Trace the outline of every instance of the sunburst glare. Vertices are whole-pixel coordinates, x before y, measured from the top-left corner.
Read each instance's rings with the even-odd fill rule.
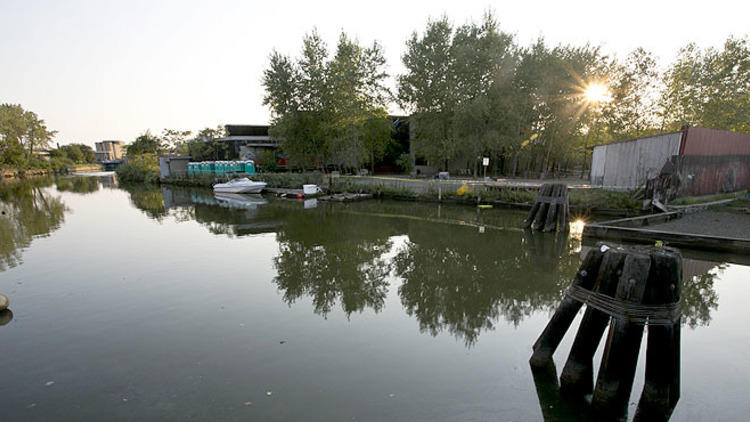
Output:
[[[605,84],[597,82],[589,84],[584,91],[584,96],[586,100],[591,103],[605,103],[611,101],[612,97],[610,92],[608,88]]]

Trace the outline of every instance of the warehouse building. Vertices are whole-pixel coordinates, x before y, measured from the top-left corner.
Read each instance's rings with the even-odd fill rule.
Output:
[[[666,173],[674,176],[680,195],[699,195],[740,190],[750,186],[750,134],[704,128],[686,126],[682,130],[658,135],[608,144],[595,147],[593,151],[590,176],[592,185],[626,188],[636,188],[642,186],[649,180]]]

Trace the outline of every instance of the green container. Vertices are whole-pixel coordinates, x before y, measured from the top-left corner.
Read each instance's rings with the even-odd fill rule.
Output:
[[[256,173],[255,172],[255,162],[252,160],[248,160],[244,162],[244,172],[251,175]]]
[[[189,177],[194,177],[195,175],[195,163],[190,163],[190,161],[187,165],[187,173]]]

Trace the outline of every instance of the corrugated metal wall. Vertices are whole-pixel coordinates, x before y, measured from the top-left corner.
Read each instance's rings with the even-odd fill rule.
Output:
[[[673,132],[665,134],[628,141],[599,146],[595,147],[592,155],[591,176],[591,183],[597,185],[624,187],[633,188],[643,185],[647,179],[656,177],[664,164],[671,156],[679,154],[682,132]]]
[[[705,195],[723,192],[732,192],[745,189],[750,186],[750,155],[685,155],[673,157],[671,161],[674,166],[674,173],[678,176],[679,184],[678,195]]]
[[[750,155],[750,134],[696,127],[687,127],[687,134],[683,143],[680,148],[680,155]]]

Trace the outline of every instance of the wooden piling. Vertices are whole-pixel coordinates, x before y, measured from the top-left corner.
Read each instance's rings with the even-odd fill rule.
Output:
[[[562,372],[560,380],[562,391],[587,394],[593,392],[593,357],[610,320],[609,315],[593,308],[587,307],[577,333],[568,358]],[[604,257],[593,290],[609,296],[615,296],[618,283],[618,274],[622,272],[625,259],[624,251],[612,249]]]
[[[568,220],[569,208],[567,190],[567,185],[558,183],[553,184],[545,184],[541,187],[533,205],[523,225],[526,228],[530,228],[541,231],[568,231]]]
[[[646,356],[646,372],[645,383],[635,416],[636,421],[667,421],[680,397],[680,332],[679,305],[682,262],[679,252],[672,248],[635,246],[631,247],[609,246],[599,243],[586,257],[570,289],[534,346],[534,353],[529,361],[533,369],[549,366],[553,354],[580,307],[585,301],[587,308],[560,378],[560,391],[570,398],[579,400],[592,390],[593,370],[593,357],[609,320],[609,327],[600,368],[591,399],[591,409],[594,420],[625,420],[634,379],[645,324],[649,325]]]
[[[635,416],[635,421],[664,421],[668,420],[680,396],[680,337],[681,323],[679,319],[670,325],[650,325],[648,329],[646,358],[645,381],[644,386]],[[654,265],[649,282],[649,287],[643,303],[656,304],[680,302],[680,287],[682,276],[682,263],[679,254],[665,249],[652,255]]]
[[[607,414],[619,414],[627,409],[627,405],[632,387],[643,331],[643,325],[630,322],[626,316],[616,316],[611,319],[609,331],[592,401],[592,406],[595,412]],[[630,253],[626,258],[618,284],[615,298],[620,299],[628,303],[637,304],[642,302],[651,266],[651,258],[647,255],[636,253]]]
[[[548,364],[559,344],[583,303],[573,299],[566,295],[562,300],[556,311],[542,333],[533,345],[533,353],[529,363],[533,366],[542,366]],[[600,248],[590,250],[584,259],[579,270],[572,283],[580,286],[586,289],[591,289],[597,277],[599,267],[601,266],[604,253]]]

